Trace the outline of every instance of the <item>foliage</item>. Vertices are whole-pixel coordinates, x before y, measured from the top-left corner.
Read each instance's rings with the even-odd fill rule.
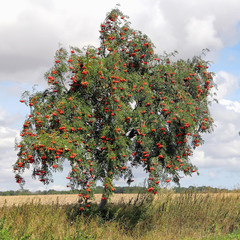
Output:
[[[41,92],[25,93],[21,102],[25,102],[30,108],[30,113],[23,125],[20,142],[15,145],[18,149],[18,158],[14,166],[17,182],[23,185],[24,181],[21,175],[25,169],[32,167],[33,176],[45,184],[52,182],[52,172],[61,171],[65,160],[69,161],[72,169],[67,177],[70,181],[69,187],[79,189],[81,201],[90,207],[88,200],[92,198],[97,181],[103,182],[104,189],[103,200],[107,200],[114,190],[113,179],[124,177],[129,184],[133,181],[132,166],[140,166],[149,173],[148,184],[148,191],[156,194],[159,188],[159,183],[172,181],[178,184],[182,173],[187,176],[198,170],[190,161],[193,149],[203,143],[201,134],[211,131],[213,121],[208,110],[210,89],[213,85],[213,73],[207,71],[208,63],[199,56],[192,59],[172,61],[174,54],[159,56],[154,53],[154,45],[146,35],[130,27],[130,23],[118,8],[111,11],[101,25],[100,36],[100,48],[89,46],[84,50],[75,47],[71,47],[70,53],[62,47],[56,52],[54,65],[45,76],[49,85],[48,89]]]

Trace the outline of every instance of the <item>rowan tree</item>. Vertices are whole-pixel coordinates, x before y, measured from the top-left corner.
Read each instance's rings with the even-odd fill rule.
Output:
[[[49,86],[46,90],[24,95],[21,101],[30,107],[30,115],[26,117],[21,134],[21,140],[15,145],[18,149],[18,158],[14,166],[17,182],[24,185],[24,180],[21,176],[25,169],[31,168],[34,177],[47,185],[52,179],[52,172],[62,170],[63,161],[69,161],[71,169],[67,178],[70,182],[68,186],[79,189],[79,195],[82,209],[89,207],[89,201],[93,197],[96,181],[102,181],[104,188],[102,199],[102,207],[106,204],[107,200],[114,191],[113,180],[124,176],[128,183],[133,182],[132,166],[140,166],[149,174],[148,183],[148,191],[156,194],[159,188],[160,181],[179,183],[180,174],[190,175],[198,169],[189,161],[194,149],[203,143],[202,133],[211,132],[213,121],[209,112],[209,99],[210,89],[213,85],[213,73],[207,70],[209,63],[199,56],[186,60],[180,59],[174,61],[172,55],[159,56],[154,51],[154,46],[150,39],[145,34],[130,27],[130,23],[119,9],[115,7],[106,17],[100,28],[100,48],[90,46],[82,50],[72,46],[69,51],[61,47],[56,53],[53,67],[46,73],[45,77],[48,82]]]

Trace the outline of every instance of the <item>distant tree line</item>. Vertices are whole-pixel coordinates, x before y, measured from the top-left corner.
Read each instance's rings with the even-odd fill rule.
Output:
[[[231,192],[236,191],[238,190],[231,190],[224,188],[219,188],[207,186],[202,186],[198,187],[192,186],[187,187],[189,188],[181,187],[174,187],[173,189],[175,192],[176,193],[190,192],[207,193],[212,193],[227,192]]]
[[[24,189],[20,190],[14,191],[13,190],[5,191],[0,191],[0,196],[7,196],[28,195],[43,195],[64,194],[78,194],[78,190],[67,190],[69,191],[61,190],[56,190],[52,189],[40,191],[40,190],[34,192]],[[240,190],[231,190],[223,188],[216,188],[208,186],[202,186],[198,187],[192,186],[187,187],[189,188],[183,187],[175,187],[171,189],[176,193],[192,192],[203,193],[209,193],[230,192],[235,192]],[[142,193],[146,192],[146,187],[136,186],[125,186],[123,187],[115,187],[114,193],[121,194],[127,194]],[[103,187],[98,186],[97,188],[96,186],[96,194],[102,194],[103,190]]]

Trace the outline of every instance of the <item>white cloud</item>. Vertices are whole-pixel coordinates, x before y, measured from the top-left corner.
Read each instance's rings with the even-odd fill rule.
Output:
[[[231,74],[227,72],[223,71],[219,71],[216,75],[214,79],[214,81],[217,85],[217,99],[222,99],[226,97],[235,91],[236,91],[239,86],[238,79],[239,81],[238,77]],[[225,100],[223,100],[222,103],[223,105]]]
[[[208,48],[213,50],[217,49],[221,49],[223,47],[223,43],[221,39],[217,36],[217,32],[215,28],[214,27],[215,17],[213,16],[208,16],[204,18],[202,18],[202,17],[198,19],[196,17],[192,17],[189,22],[185,27],[186,31],[186,45],[190,48],[195,48],[200,50],[205,48],[208,47]]]
[[[222,49],[223,47],[235,44],[239,39],[239,28],[238,24],[240,17],[237,10],[240,6],[240,2],[236,0],[224,1],[224,0],[220,2],[216,0],[209,1],[207,0],[200,1],[194,0],[190,1],[186,0],[180,1],[171,0],[167,1],[145,0],[145,7],[135,14],[131,15],[132,20],[138,19],[134,25],[139,29],[148,34],[157,48],[157,51],[162,53],[163,51],[172,52],[176,49],[179,53],[179,56],[183,58],[190,58],[201,53],[202,49],[208,48],[212,51],[207,55],[208,59],[215,60],[218,55],[218,51]]]
[[[19,136],[19,131],[15,129],[12,129],[8,127],[4,127],[0,126],[0,167],[1,171],[0,180],[0,191],[5,190],[10,190],[6,188],[8,184],[8,186],[16,184],[15,183],[14,175],[13,173],[12,166],[16,160],[16,153],[14,150],[15,142],[15,138],[18,134]]]
[[[1,127],[0,125],[0,148],[7,148],[12,145],[12,147],[14,147],[14,143],[15,139],[17,136],[18,134],[19,136],[19,131],[17,130],[6,127]]]
[[[240,102],[236,101],[232,101],[225,99],[221,99],[219,102],[220,104],[226,107],[226,109],[232,111],[236,113],[240,113]]]
[[[205,155],[204,151],[196,150],[195,149],[192,162],[198,167],[202,167],[207,165],[210,162],[211,164],[211,161],[209,161],[209,157],[208,160],[205,156]]]

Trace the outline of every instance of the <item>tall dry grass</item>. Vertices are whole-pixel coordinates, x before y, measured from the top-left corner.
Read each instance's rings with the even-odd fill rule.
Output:
[[[89,212],[81,213],[77,204],[69,204],[61,205],[58,203],[47,204],[35,203],[34,202],[10,207],[6,205],[0,207],[0,235],[8,237],[4,239],[111,239],[127,240],[130,239],[154,240],[189,239],[219,239],[223,235],[234,236],[230,233],[240,230],[240,194],[205,194],[189,193],[175,194],[170,191],[165,191],[160,193],[155,200],[149,195],[140,195],[129,202],[123,201],[108,204],[107,210],[100,212],[96,204],[93,204]],[[240,239],[240,238],[230,238],[232,239]]]

